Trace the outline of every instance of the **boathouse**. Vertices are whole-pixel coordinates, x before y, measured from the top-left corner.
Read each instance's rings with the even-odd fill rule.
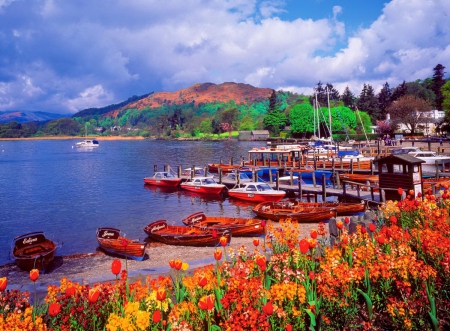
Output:
[[[251,131],[251,139],[254,140],[266,140],[269,138],[270,134],[268,130],[255,130]]]
[[[416,197],[418,193],[423,191],[422,180],[422,171],[421,164],[425,162],[425,161],[407,154],[402,154],[398,155],[392,155],[372,161],[376,165],[378,165],[379,185],[380,189],[384,189],[385,193],[385,200],[402,200],[397,190],[401,188],[405,191],[414,190]]]

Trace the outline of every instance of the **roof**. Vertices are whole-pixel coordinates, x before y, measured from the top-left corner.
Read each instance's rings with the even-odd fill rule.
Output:
[[[254,130],[253,129],[252,134],[263,135],[269,135],[269,131],[267,130]]]
[[[400,154],[398,155],[392,155],[378,159],[374,160],[373,163],[391,163],[410,164],[416,164],[425,163],[425,161],[407,154]]]

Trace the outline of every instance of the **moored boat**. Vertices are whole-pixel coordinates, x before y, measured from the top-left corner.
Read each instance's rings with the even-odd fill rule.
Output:
[[[170,172],[155,172],[153,176],[154,177],[145,177],[144,180],[145,184],[151,185],[162,186],[171,187],[175,187],[179,185],[181,183],[182,179],[177,177]]]
[[[220,194],[225,186],[224,184],[219,184],[211,177],[195,177],[190,180],[179,184],[182,189],[194,192],[205,194]]]
[[[343,174],[339,174],[339,178],[341,181],[344,180],[360,183],[366,184],[368,180],[371,184],[379,183],[379,176],[377,175],[359,174],[341,173]]]
[[[230,189],[228,191],[229,196],[234,198],[243,200],[248,201],[257,202],[274,201],[276,202],[282,200],[286,194],[286,192],[281,190],[276,190],[266,183],[258,182],[252,182],[250,183],[246,183],[241,187]]]
[[[125,237],[125,236],[120,229],[109,227],[99,227],[96,234],[98,243],[101,249],[108,253],[125,257],[135,260],[141,261],[144,259],[145,253],[146,243],[139,242],[138,240],[133,240]]]
[[[265,231],[261,220],[255,219],[240,218],[221,216],[207,216],[202,212],[197,212],[182,220],[185,225],[203,229],[214,230],[222,232],[228,230],[231,232],[232,236],[249,237],[261,236],[264,235]]]
[[[44,272],[54,259],[58,246],[54,241],[46,237],[43,231],[37,231],[35,232],[27,233],[14,238],[11,249],[11,254],[17,266],[22,269],[28,271],[32,269],[38,269],[44,271]]]
[[[215,235],[210,231],[198,228],[182,226],[168,225],[166,220],[159,220],[154,222],[153,222],[144,227],[144,231],[150,239],[170,245],[190,246],[201,247],[211,247],[220,246],[220,237],[225,237],[227,240],[227,244],[229,244],[231,239],[230,231],[218,231]]]
[[[224,164],[220,163],[220,164],[213,163],[209,164],[208,165],[208,171],[211,173],[218,173],[220,168],[222,172],[223,173],[228,173],[233,171],[240,166],[236,165]]]

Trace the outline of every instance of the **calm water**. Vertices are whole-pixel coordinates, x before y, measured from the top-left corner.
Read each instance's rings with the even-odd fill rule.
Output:
[[[145,239],[146,236],[142,229],[149,222],[160,219],[165,219],[174,224],[182,224],[181,219],[195,212],[203,211],[210,215],[218,215],[252,217],[251,205],[221,198],[207,198],[176,190],[165,191],[143,185],[143,177],[153,175],[154,165],[158,165],[158,169],[162,171],[164,165],[170,164],[174,168],[181,164],[185,169],[193,165],[202,166],[221,160],[228,163],[232,156],[237,164],[241,156],[247,157],[247,151],[254,147],[264,146],[266,142],[240,142],[236,141],[212,142],[188,142],[149,140],[125,141],[101,141],[98,149],[90,150],[76,149],[75,140],[41,141],[0,141],[0,265],[9,263],[8,254],[13,237],[30,231],[43,230],[48,235],[63,242],[63,247],[58,251],[58,255],[94,252],[98,247],[95,235],[96,228],[100,226],[111,226],[120,228],[131,238]]]

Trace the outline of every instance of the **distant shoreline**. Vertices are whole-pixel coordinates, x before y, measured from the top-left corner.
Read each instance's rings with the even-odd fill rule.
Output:
[[[11,141],[32,140],[83,140],[87,138],[84,136],[45,136],[43,137],[38,137],[16,138],[0,138],[0,141]],[[89,136],[88,139],[105,140],[140,140],[147,139],[147,138],[140,136]]]

